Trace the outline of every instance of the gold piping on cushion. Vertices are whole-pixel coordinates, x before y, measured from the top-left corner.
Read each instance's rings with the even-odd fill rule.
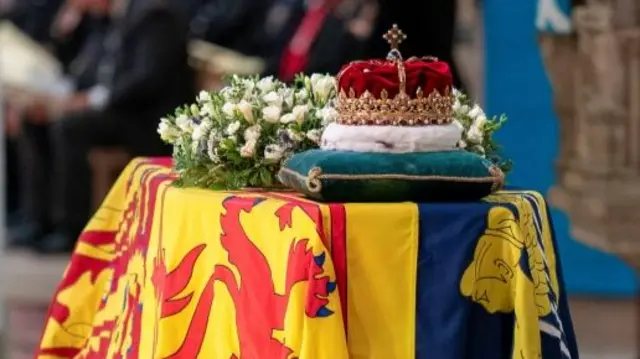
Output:
[[[322,189],[322,181],[321,183],[322,175],[322,169],[318,167],[313,167],[308,173],[308,175],[305,180],[305,183],[310,192],[315,193],[320,193]]]
[[[492,183],[492,191],[502,188],[504,181],[504,174],[497,166],[491,166],[489,169],[491,177],[474,177],[474,178],[454,176],[426,175],[383,174],[347,175],[349,174],[323,174],[321,167],[314,167],[309,171],[307,177],[297,172],[287,168],[281,168],[281,172],[296,177],[305,183],[309,191],[313,193],[320,193],[322,186],[321,180],[325,179],[344,180],[374,180],[378,179],[397,180],[420,181],[448,181],[466,183]]]

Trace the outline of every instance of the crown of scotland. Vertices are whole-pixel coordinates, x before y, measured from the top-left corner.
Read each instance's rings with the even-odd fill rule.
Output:
[[[447,124],[452,122],[452,107],[454,100],[452,93],[452,76],[448,64],[433,57],[411,58],[404,61],[398,47],[407,37],[395,24],[383,37],[390,45],[391,49],[386,60],[355,61],[345,66],[337,76],[338,96],[336,106],[338,113],[338,122],[345,125],[372,125],[417,126]]]

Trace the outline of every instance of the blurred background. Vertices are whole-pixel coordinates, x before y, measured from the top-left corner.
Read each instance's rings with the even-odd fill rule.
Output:
[[[171,151],[160,143],[156,130],[158,119],[180,104],[191,102],[199,90],[220,88],[225,74],[273,75],[287,81],[300,71],[337,73],[344,62],[387,55],[388,46],[380,37],[395,22],[409,37],[400,48],[405,56],[433,55],[452,64],[456,84],[481,102],[489,114],[508,113],[509,121],[498,136],[507,156],[515,161],[515,169],[507,181],[516,186],[537,190],[548,196],[575,323],[583,358],[637,359],[640,355],[640,304],[637,274],[640,270],[640,6],[637,0],[572,1],[568,0],[424,0],[420,1],[382,0],[0,0],[0,103],[3,199],[0,223],[6,230],[0,236],[0,358],[30,358],[39,339],[46,309],[78,233],[126,163],[134,156],[169,155]]]

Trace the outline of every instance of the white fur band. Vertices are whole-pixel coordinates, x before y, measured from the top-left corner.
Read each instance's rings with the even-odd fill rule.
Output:
[[[455,122],[445,125],[417,126],[355,126],[332,123],[325,130],[322,136],[321,148],[328,150],[339,150],[361,152],[394,153],[429,152],[454,149],[462,137],[462,128],[460,124]]]

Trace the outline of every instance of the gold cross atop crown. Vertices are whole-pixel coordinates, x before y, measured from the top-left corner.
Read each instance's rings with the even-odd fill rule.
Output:
[[[384,34],[383,37],[390,45],[392,50],[398,50],[399,45],[407,38],[407,35],[403,33],[403,32],[395,23],[391,29]]]

